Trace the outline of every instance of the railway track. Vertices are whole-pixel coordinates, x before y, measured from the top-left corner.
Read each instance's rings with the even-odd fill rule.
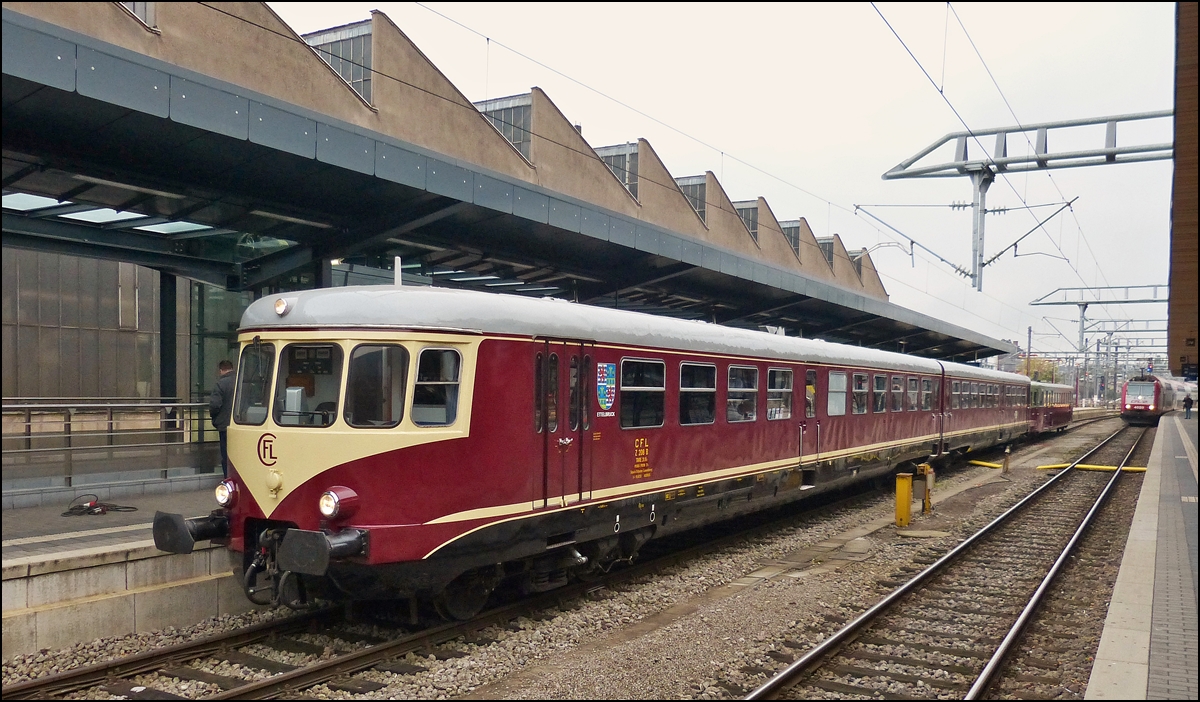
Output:
[[[1123,472],[1119,470],[1111,474],[1080,471],[1076,465],[1103,463],[1124,467],[1145,431],[1126,427],[1113,434],[975,534],[933,563],[748,695],[747,699],[824,697],[830,693],[894,699],[977,699],[984,693],[1043,596]]]
[[[409,652],[442,659],[465,655],[451,643],[456,640],[483,645],[491,642],[478,636],[479,631],[490,626],[503,625],[522,616],[538,617],[538,611],[557,609],[590,593],[640,578],[744,539],[794,523],[801,507],[794,505],[783,508],[784,514],[765,521],[762,513],[723,526],[724,535],[714,538],[711,528],[693,530],[659,542],[651,541],[643,550],[645,560],[588,583],[577,583],[486,611],[470,621],[449,623],[414,631],[384,622],[377,623],[396,631],[388,638],[367,634],[346,625],[341,608],[330,608],[263,623],[244,629],[3,687],[3,699],[43,699],[92,688],[133,699],[185,699],[131,680],[138,675],[152,674],[202,683],[204,690],[215,690],[205,699],[264,699],[293,697],[316,685],[325,684],[336,690],[364,694],[384,686],[355,676],[359,672],[374,669],[401,674],[422,672],[423,668],[404,660]],[[210,658],[257,672],[261,679],[254,680],[208,672],[192,664]],[[880,492],[876,490],[836,499],[815,509],[810,505],[802,512],[812,514],[849,507]],[[346,644],[337,649],[305,642],[304,633],[331,636]],[[314,659],[301,665],[282,663],[258,647]],[[667,541],[677,545],[670,551]]]

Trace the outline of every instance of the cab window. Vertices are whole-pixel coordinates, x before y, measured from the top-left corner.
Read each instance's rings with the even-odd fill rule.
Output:
[[[235,423],[246,425],[261,425],[266,421],[275,354],[274,344],[256,343],[246,346],[243,350],[237,377],[236,405],[232,418]]]
[[[418,358],[416,382],[413,393],[413,402],[411,414],[413,423],[422,426],[442,426],[452,424],[456,420],[460,379],[461,358],[457,350],[427,348],[422,350]]]
[[[343,413],[347,425],[362,428],[388,428],[397,426],[402,418],[407,384],[408,352],[402,345],[359,345],[352,351],[348,367],[346,398]]]
[[[343,354],[341,347],[335,344],[304,343],[285,346],[280,356],[273,410],[274,422],[280,426],[315,427],[328,427],[336,420],[341,383]]]

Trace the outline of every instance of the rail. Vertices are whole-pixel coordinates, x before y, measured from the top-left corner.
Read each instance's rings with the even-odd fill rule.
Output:
[[[87,475],[158,469],[167,478],[171,469],[216,466],[217,433],[209,420],[207,403],[163,401],[159,398],[122,398],[118,401],[98,401],[92,398],[14,398],[5,400],[2,407],[3,476],[6,487],[40,480],[70,486],[76,478]]]
[[[825,659],[904,597],[910,594],[973,546],[981,541],[1072,472],[1073,468],[1104,448],[1111,441],[1126,429],[1119,429],[1060,472],[950,551],[824,640],[786,668],[747,695],[744,699],[754,700],[771,698],[780,694],[820,664]],[[1028,614],[1036,605],[1036,601],[1023,612],[1020,620],[1004,641],[1014,640],[1028,618]],[[1003,656],[1003,651],[986,665],[989,678]],[[1086,526],[1086,522],[1076,532],[1066,548],[1072,549]],[[1055,567],[1038,590],[1038,596],[1059,568]],[[1085,518],[1088,522],[1098,507],[1094,507]],[[1106,497],[1109,491],[1107,486],[1100,499]],[[1065,560],[1069,550],[1055,563]],[[1123,472],[1117,469],[1113,481]]]

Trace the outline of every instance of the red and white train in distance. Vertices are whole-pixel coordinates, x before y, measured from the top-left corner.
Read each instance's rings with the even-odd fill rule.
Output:
[[[158,512],[153,531],[159,549],[185,553],[204,538],[227,546],[251,600],[299,606],[313,597],[367,600],[392,599],[432,602],[444,618],[472,617],[499,583],[512,578],[526,591],[546,590],[632,560],[648,539],[884,476],[906,464],[1006,443],[1033,431],[1060,428],[1069,418],[1069,387],[1032,384],[1037,407],[1030,409],[1031,382],[1023,376],[894,353],[545,299],[436,288],[375,286],[325,289],[269,296],[253,303],[242,317],[233,420],[228,432],[231,477],[216,488],[220,508],[202,519]]]
[[[1157,426],[1162,415],[1170,411],[1183,409],[1183,399],[1191,393],[1195,399],[1193,388],[1184,382],[1150,375],[1143,375],[1129,380],[1123,385],[1121,400],[1121,416],[1128,424],[1144,424]]]

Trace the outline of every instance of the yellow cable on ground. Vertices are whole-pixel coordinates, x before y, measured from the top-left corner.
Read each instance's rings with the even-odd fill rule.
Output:
[[[1001,469],[1003,468],[1002,464],[998,464],[992,463],[976,460],[972,460],[967,463],[974,465],[990,468],[997,469]]]
[[[1071,464],[1051,464],[1047,465],[1043,465],[1037,466],[1036,470],[1044,470],[1059,469],[1068,467]]]

